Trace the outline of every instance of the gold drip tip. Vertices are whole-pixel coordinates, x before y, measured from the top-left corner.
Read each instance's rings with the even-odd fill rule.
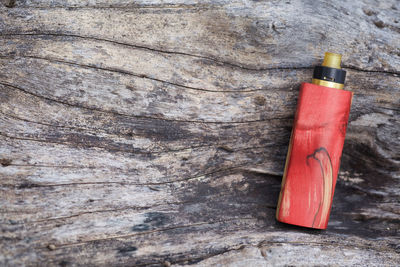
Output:
[[[312,82],[314,84],[339,89],[343,89],[346,72],[341,69],[341,55],[336,53],[326,52],[324,58],[323,62],[321,66],[315,66]]]
[[[339,54],[328,52],[326,52],[324,58],[322,65],[323,66],[334,68],[341,69],[341,57],[343,57]]]

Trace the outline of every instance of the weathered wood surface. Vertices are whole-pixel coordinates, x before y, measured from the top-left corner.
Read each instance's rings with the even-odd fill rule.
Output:
[[[210,1],[153,1],[3,0],[0,12],[0,197],[1,220],[0,265],[156,265],[241,266],[274,265],[381,265],[394,266],[399,264],[400,178],[400,1]],[[276,223],[274,216],[299,85],[303,81],[310,81],[313,66],[321,62],[324,51],[341,52],[348,75],[346,88],[355,94],[329,227],[327,231],[314,231]]]

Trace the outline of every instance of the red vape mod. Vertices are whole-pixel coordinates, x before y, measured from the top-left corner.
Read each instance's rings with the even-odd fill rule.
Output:
[[[339,167],[352,98],[352,92],[342,90],[344,83],[346,72],[340,68],[341,55],[326,52],[322,66],[317,66],[314,70],[312,83],[302,83],[300,90],[291,138],[289,146],[276,215],[277,220],[282,222],[311,228],[326,229],[328,222]]]

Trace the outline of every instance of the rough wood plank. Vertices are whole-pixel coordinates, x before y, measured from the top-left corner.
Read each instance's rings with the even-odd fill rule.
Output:
[[[298,1],[134,1],[18,0],[0,8],[0,220],[1,224],[0,261],[1,265],[186,265],[211,266],[219,264],[236,266],[271,265],[399,265],[400,191],[398,187],[400,175],[400,54],[399,1],[324,2]],[[355,92],[340,172],[328,231],[314,231],[277,223],[274,217],[299,84],[310,79],[313,66],[319,63],[326,50],[342,53],[347,74],[346,88]]]

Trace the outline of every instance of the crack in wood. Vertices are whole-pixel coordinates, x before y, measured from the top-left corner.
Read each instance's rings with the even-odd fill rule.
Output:
[[[52,187],[67,186],[88,185],[105,184],[103,185],[112,184],[116,184],[126,186],[143,186],[162,185],[182,182],[201,178],[215,174],[220,172],[220,176],[225,174],[228,172],[236,171],[240,171],[243,166],[250,165],[246,161],[245,163],[239,164],[232,167],[218,169],[214,171],[206,173],[199,174],[174,180],[162,182],[139,183],[125,182],[88,182],[57,184],[34,184],[34,187]],[[14,185],[0,184],[0,187],[18,187],[21,185]],[[160,180],[171,178],[171,176],[167,176],[165,177],[159,177]]]
[[[244,93],[265,91],[269,91],[273,90],[275,92],[280,91],[280,89],[263,88],[255,89],[249,89],[227,90],[215,90],[189,86],[168,81],[148,76],[149,75],[135,73],[120,69],[102,67],[69,61],[53,58],[43,57],[32,55],[19,55],[17,56],[0,56],[0,58],[7,59],[27,58],[47,61],[49,62],[62,64],[74,66],[82,68],[100,70],[108,72],[117,73],[123,75],[127,75],[132,76],[143,79],[146,79],[170,85],[187,89],[191,90],[207,92],[216,93],[223,93],[221,94],[230,93]],[[286,70],[296,69],[296,68],[271,68],[270,70]],[[297,68],[299,69],[309,69],[308,67],[306,68]]]
[[[0,111],[0,114],[10,117],[14,119],[41,125],[58,128],[62,128],[76,130],[83,131],[87,133],[99,133],[99,132],[107,134],[111,136],[124,137],[129,137],[128,140],[129,140],[134,136],[142,136],[138,134],[122,134],[110,133],[106,131],[99,128],[87,128],[77,127],[62,125],[58,125],[40,122],[25,119],[9,114],[4,113]],[[179,152],[198,148],[213,147],[217,147],[223,145],[229,144],[236,141],[231,139],[229,143],[213,143],[215,144],[206,143],[198,145],[185,147],[177,149],[168,149],[156,151],[155,150],[147,152],[139,152],[145,154],[149,153],[156,154]],[[43,166],[45,165],[11,164],[14,166],[20,166],[43,167],[61,167],[59,166]],[[28,140],[41,142],[43,140],[33,139],[25,139]],[[3,134],[3,136],[10,138],[14,138],[9,136]],[[69,144],[67,143],[61,143],[64,144]],[[124,150],[118,150],[121,151],[126,151]],[[43,142],[48,142],[47,140]],[[2,134],[0,131],[0,135]],[[81,167],[84,168],[84,166]],[[70,166],[73,167],[75,166]]]
[[[0,36],[47,36],[64,37],[68,37],[84,39],[107,42],[114,44],[130,47],[138,49],[142,49],[155,52],[167,54],[174,54],[187,56],[211,61],[221,65],[237,68],[248,71],[257,71],[280,70],[306,69],[312,69],[312,66],[278,66],[266,68],[253,68],[234,63],[219,60],[211,57],[199,55],[176,51],[163,50],[149,47],[150,46],[144,46],[132,44],[125,43],[113,40],[89,36],[83,36],[71,34],[57,33],[11,33],[5,32],[1,33],[0,32]]]
[[[151,4],[145,5],[139,4],[129,3],[122,5],[111,5],[107,6],[103,5],[85,5],[81,6],[77,5],[47,5],[49,6],[41,5],[34,5],[31,2],[30,5],[25,5],[26,3],[22,3],[14,6],[21,10],[42,9],[48,9],[52,10],[56,9],[71,10],[105,10],[109,9],[114,10],[118,10],[131,11],[145,9],[158,9],[162,10],[175,9],[179,9],[186,10],[184,9],[193,10],[211,10],[222,9],[223,4],[218,5],[216,4],[211,5],[209,4],[156,4]],[[4,0],[7,1],[17,1],[15,0]]]
[[[114,239],[124,239],[129,238],[140,235],[145,235],[159,232],[163,232],[178,229],[194,227],[204,225],[216,224],[220,223],[224,223],[237,220],[252,220],[256,221],[258,219],[251,217],[240,217],[238,218],[233,218],[222,220],[218,220],[203,222],[194,223],[179,225],[156,229],[149,231],[138,232],[130,234],[118,235],[110,236],[103,238],[90,239],[79,242],[67,243],[56,244],[57,249],[69,247],[73,247],[80,246],[90,243],[97,242],[106,241]],[[37,247],[43,249],[47,249],[47,247]]]
[[[175,54],[208,60],[218,64],[249,71],[255,71],[260,72],[274,70],[290,70],[313,69],[315,66],[274,66],[266,68],[249,67],[235,63],[220,60],[215,58],[183,52],[158,49],[147,46],[138,45],[121,42],[113,40],[89,36],[82,36],[73,34],[55,33],[42,33],[38,32],[32,33],[14,33],[2,32],[0,36],[45,36],[64,37],[68,37],[98,41],[107,42],[112,44],[125,46],[137,49],[141,49],[154,52],[166,54]],[[201,88],[197,88],[174,83],[140,74],[136,74],[121,70],[117,70],[99,67],[60,60],[33,56],[23,56],[34,58],[65,63],[85,67],[95,68],[127,74],[143,78],[149,79],[189,89],[212,92],[250,92],[263,90],[263,89],[232,91],[224,91],[212,90]],[[379,73],[392,75],[396,76],[400,75],[400,71],[379,69],[365,69],[355,66],[343,64],[342,67],[356,71],[371,73]]]
[[[0,132],[0,136],[7,138],[25,141],[29,141],[45,143],[52,144],[67,145],[65,146],[72,145],[76,145],[85,147],[90,148],[98,148],[113,152],[122,152],[140,154],[146,155],[155,154],[174,153],[183,151],[196,149],[200,148],[213,147],[217,149],[218,144],[201,145],[197,146],[186,147],[181,149],[170,150],[160,151],[143,151],[132,149],[133,150],[128,149],[128,150],[124,149],[108,148],[104,146],[92,145],[85,144],[81,143],[69,142],[60,142],[43,139],[39,139],[23,137],[13,136]],[[247,150],[254,149],[254,150],[258,149],[274,147],[278,145],[270,144],[265,146],[255,146],[238,148],[233,150],[232,152],[246,151]]]
[[[278,120],[287,120],[293,117],[277,117],[265,119],[256,120],[240,121],[212,121],[190,120],[181,120],[169,118],[161,118],[143,115],[126,114],[118,112],[111,110],[105,110],[95,107],[90,107],[86,106],[59,100],[37,94],[34,93],[20,87],[4,82],[0,81],[0,85],[7,86],[11,87],[27,94],[40,98],[50,101],[57,102],[57,103],[77,108],[85,109],[93,111],[121,116],[131,117],[136,118],[142,118],[146,119],[167,121],[180,122],[194,123],[203,124],[245,124],[265,121]]]

